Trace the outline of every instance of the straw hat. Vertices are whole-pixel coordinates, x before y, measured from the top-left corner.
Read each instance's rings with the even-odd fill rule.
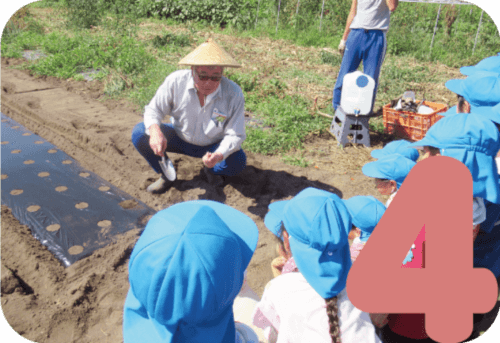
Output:
[[[215,66],[230,67],[239,68],[242,66],[211,38],[210,38],[199,46],[193,51],[183,58],[179,63],[179,65],[196,66]]]

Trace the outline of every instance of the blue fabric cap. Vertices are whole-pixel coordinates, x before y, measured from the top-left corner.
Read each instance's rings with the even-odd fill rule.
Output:
[[[411,143],[405,140],[397,140],[391,142],[386,145],[381,149],[376,149],[371,152],[371,156],[378,159],[390,155],[395,154],[399,154],[414,161],[417,161],[419,157],[419,151],[413,148],[407,148]]]
[[[359,229],[361,230],[361,234],[360,241],[366,242],[385,212],[386,208],[381,202],[372,196],[355,196],[343,201],[352,219],[352,223]]]
[[[500,55],[496,55],[498,56],[491,56],[484,59],[478,63],[474,66],[467,66],[460,68],[460,72],[463,74],[468,76],[473,74],[477,72],[481,72],[483,71],[500,73]]]
[[[500,148],[500,139],[499,132],[494,123],[484,116],[473,113],[467,114],[461,113],[453,116],[449,116],[440,120],[429,129],[425,137],[420,141],[411,144],[415,147],[420,146],[429,146],[441,149],[441,155],[454,158],[465,164],[471,173],[473,181],[473,196],[482,198],[495,203],[500,203],[500,191],[497,167],[495,161],[495,157]]]
[[[376,161],[365,164],[362,169],[363,174],[369,177],[376,178],[392,180],[396,181],[398,189],[402,184],[404,180],[410,171],[416,163],[416,162],[401,155],[395,154],[388,156],[384,157]]]
[[[457,111],[457,106],[452,106],[454,107],[450,107],[447,111],[439,113],[441,115],[446,117],[447,116],[455,115],[458,114]]]
[[[345,288],[348,272],[352,264],[350,256],[348,233],[352,227],[351,218],[344,204],[338,196],[332,193],[314,188],[307,188],[288,201],[284,209],[283,220],[285,228],[289,234],[290,247],[297,267],[309,283],[321,297],[327,299],[337,295]]]
[[[445,83],[446,87],[453,92],[464,97],[471,105],[476,107],[483,106],[493,106],[500,103],[500,79],[499,74],[487,72],[477,72],[465,79],[453,79]]]
[[[289,200],[282,201],[278,201],[273,203],[268,206],[269,210],[264,219],[264,224],[277,238],[284,239],[278,235],[281,227],[284,209]]]
[[[152,217],[134,248],[130,258],[129,267],[130,288],[125,302],[123,328],[124,342],[235,342],[235,327],[232,309],[233,303],[243,284],[244,272],[250,261],[258,241],[258,230],[254,222],[246,215],[226,205],[211,201],[202,200],[179,203],[159,212]]]
[[[492,107],[490,106],[480,106],[482,107],[471,106],[471,113],[472,113],[483,116],[495,123],[500,124],[500,103]],[[444,116],[456,115],[457,113],[457,106],[454,106],[444,113],[440,113]]]
[[[500,124],[500,103],[492,107],[477,107],[470,111],[478,115],[484,116],[490,120],[495,123]]]

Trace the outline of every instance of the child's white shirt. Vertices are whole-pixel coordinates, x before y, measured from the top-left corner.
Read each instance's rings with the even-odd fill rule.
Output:
[[[326,302],[309,284],[300,272],[293,272],[281,275],[269,282],[260,301],[255,308],[253,315],[253,324],[263,329],[270,343],[307,343],[311,342],[320,343],[331,343],[329,320],[326,311]],[[347,295],[346,288],[337,295],[340,334],[342,342],[371,343],[381,343],[380,339],[375,335],[375,328],[368,314],[357,309],[350,301]]]
[[[386,205],[385,203],[386,208],[388,207],[393,200],[397,193],[397,191],[393,192],[395,193],[392,193],[386,202]]]

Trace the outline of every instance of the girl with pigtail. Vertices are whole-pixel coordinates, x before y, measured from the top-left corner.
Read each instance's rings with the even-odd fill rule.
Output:
[[[348,210],[340,198],[332,193],[313,188],[307,188],[288,201],[275,202],[269,206],[270,210],[265,218],[265,226],[281,240],[277,248],[281,257],[272,262],[273,272],[277,276],[266,285],[261,301],[256,305],[253,315],[253,324],[263,329],[269,343],[294,343],[298,342],[337,343],[359,342],[364,343],[381,343],[368,314],[359,310],[350,302],[345,288],[347,277],[351,264],[348,235],[352,225]]]

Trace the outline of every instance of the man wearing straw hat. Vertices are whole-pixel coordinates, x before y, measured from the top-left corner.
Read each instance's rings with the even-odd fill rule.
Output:
[[[175,71],[166,78],[149,104],[145,107],[144,122],[138,124],[133,128],[132,141],[137,150],[161,177],[147,188],[148,192],[156,194],[165,192],[171,185],[162,171],[159,162],[166,152],[172,152],[202,158],[205,173],[210,183],[216,186],[223,185],[223,177],[238,175],[246,167],[246,156],[240,146],[246,137],[244,119],[244,97],[241,89],[237,84],[223,76],[223,67],[242,67],[231,56],[214,41],[210,38],[181,60],[178,65],[191,66],[191,69]],[[166,115],[171,116],[171,123],[165,124],[161,122]]]

